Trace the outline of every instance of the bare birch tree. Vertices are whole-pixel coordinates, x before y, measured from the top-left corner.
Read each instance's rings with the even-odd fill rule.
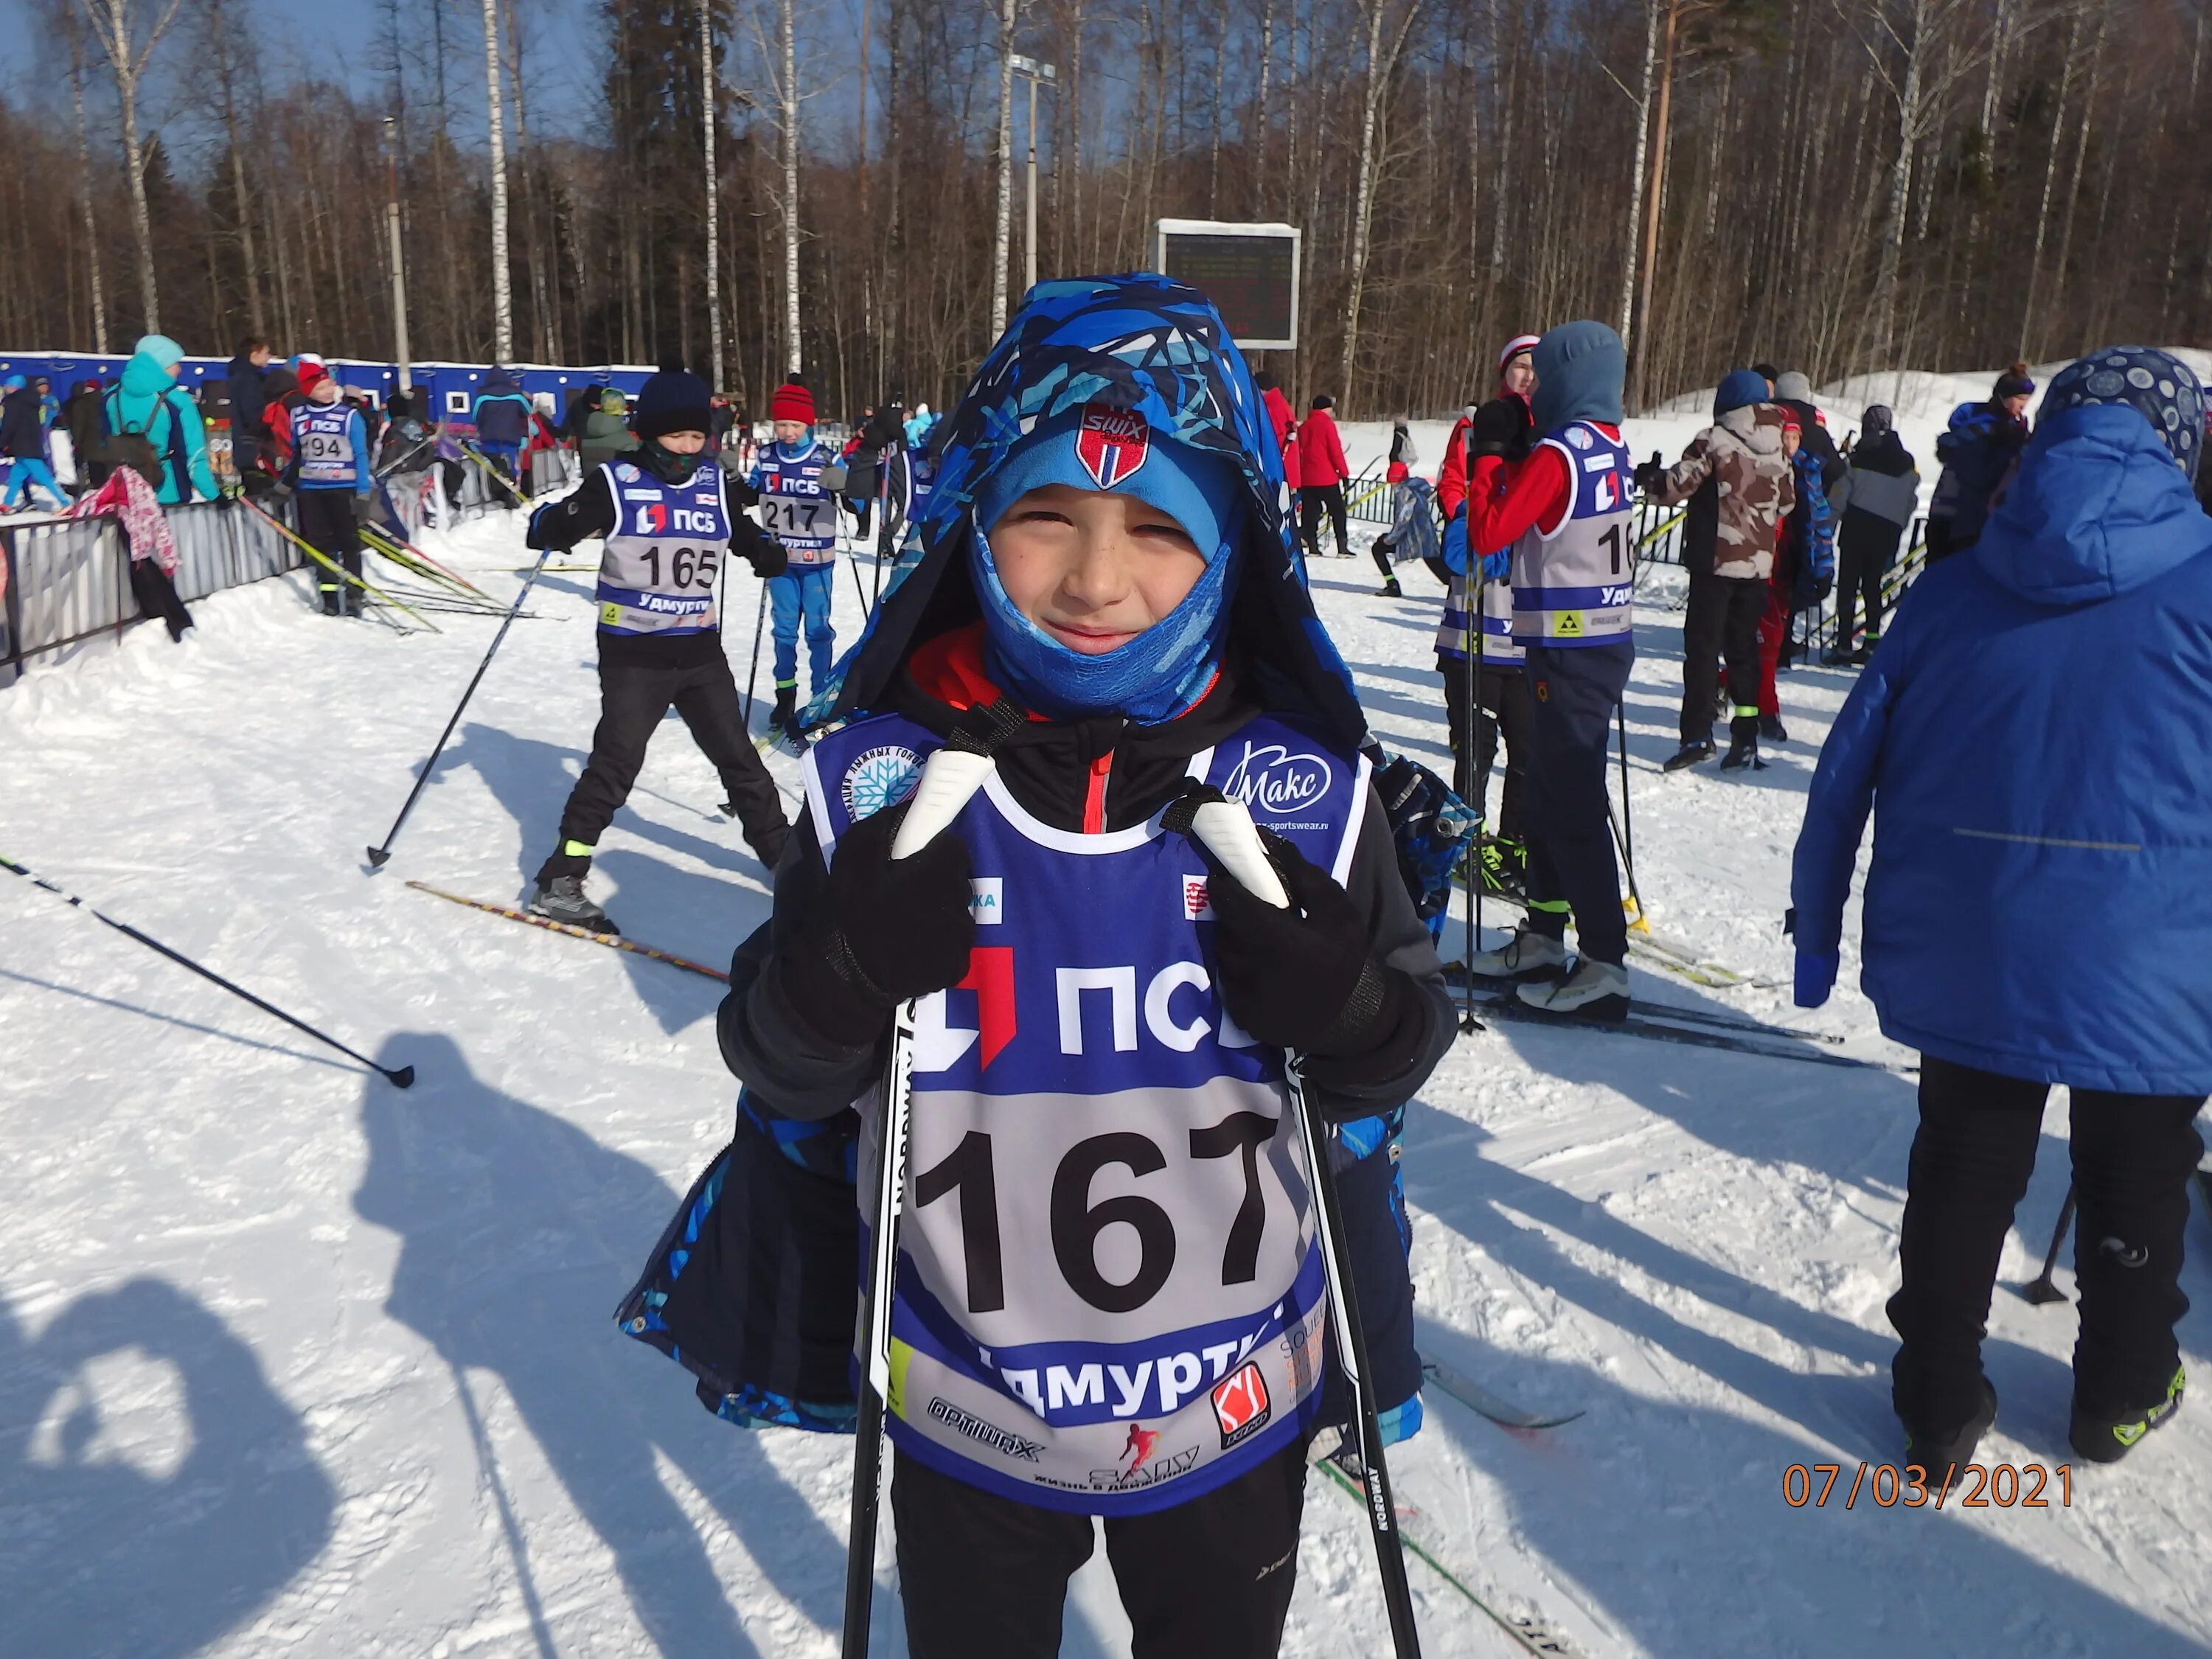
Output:
[[[139,133],[138,113],[143,76],[155,51],[178,13],[182,0],[156,0],[150,23],[140,33],[132,0],[79,0],[80,8],[108,63],[118,92],[121,136],[131,194],[145,331],[161,333],[160,307],[150,213],[145,184],[145,148]]]
[[[500,76],[499,33],[496,0],[483,0],[483,22],[485,52],[490,182],[492,287],[494,307],[494,358],[500,364],[510,363],[514,355],[514,311],[508,246],[508,207],[504,139],[503,100]]]

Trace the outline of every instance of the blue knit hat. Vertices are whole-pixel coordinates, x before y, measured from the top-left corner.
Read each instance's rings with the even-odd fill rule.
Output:
[[[630,428],[642,441],[650,441],[676,432],[694,431],[705,434],[712,430],[712,393],[704,380],[688,372],[680,359],[665,362],[641,390]]]
[[[1765,378],[1754,369],[1736,369],[1725,375],[1717,388],[1713,405],[1713,416],[1716,420],[1734,410],[1769,401],[1770,395]]]
[[[1232,463],[1152,429],[1139,412],[1095,403],[1052,418],[1022,436],[975,489],[969,570],[982,606],[992,662],[1018,696],[1040,713],[1062,717],[1113,710],[1142,721],[1172,718],[1201,696],[1218,667],[1236,562],[1231,556],[1242,532],[1247,483]],[[1205,556],[1207,568],[1175,610],[1117,651],[1095,656],[1075,652],[1056,640],[1014,606],[999,576],[988,539],[989,530],[1023,495],[1050,484],[1133,495],[1176,519]]]
[[[2188,477],[2196,478],[2205,440],[2205,396],[2199,381],[2186,364],[2161,350],[2135,346],[2116,346],[2096,350],[2070,365],[2052,380],[2041,409],[2043,419],[2061,410],[2094,404],[2122,404],[2136,409],[2150,424]]]

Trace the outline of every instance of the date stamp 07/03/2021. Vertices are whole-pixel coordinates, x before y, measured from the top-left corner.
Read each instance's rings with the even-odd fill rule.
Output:
[[[1918,1464],[1899,1466],[1860,1462],[1846,1486],[1843,1479],[1848,1466],[1838,1463],[1793,1464],[1784,1469],[1782,1484],[1783,1500],[1792,1509],[1838,1507],[1850,1510],[1863,1498],[1877,1508],[2029,1509],[2071,1508],[2072,1470],[2070,1464],[1954,1464],[1935,1471]]]

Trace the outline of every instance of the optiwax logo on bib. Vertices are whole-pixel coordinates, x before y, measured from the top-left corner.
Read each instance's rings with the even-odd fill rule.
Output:
[[[1224,793],[1261,815],[1275,819],[1286,819],[1319,803],[1327,794],[1333,781],[1333,769],[1328,759],[1309,752],[1293,751],[1280,744],[1255,744],[1247,741],[1243,756],[1237,761],[1223,785]]]
[[[916,750],[902,745],[884,745],[862,751],[848,766],[840,785],[841,798],[849,817],[858,822],[907,799],[918,783],[921,760]]]
[[[1150,430],[1142,416],[1133,411],[1113,409],[1099,403],[1085,406],[1078,435],[1077,452],[1079,460],[1101,489],[1113,489],[1139,471],[1148,459]]]

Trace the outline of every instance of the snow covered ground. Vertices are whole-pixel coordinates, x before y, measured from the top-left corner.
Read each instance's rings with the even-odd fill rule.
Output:
[[[733,1091],[712,1040],[716,986],[665,967],[444,904],[404,881],[510,902],[544,853],[596,717],[587,572],[542,582],[382,873],[362,869],[495,626],[471,617],[415,638],[309,615],[298,577],[216,597],[183,647],[142,628],[110,655],[38,669],[0,699],[0,849],[421,1079],[400,1093],[20,881],[0,886],[0,1655],[827,1655],[836,1651],[850,1446],[811,1436],[738,1433],[699,1410],[684,1373],[614,1331],[609,1317],[690,1179],[726,1137]],[[1432,1395],[1427,1430],[1393,1457],[1413,1533],[1496,1606],[1548,1621],[1580,1655],[2180,1655],[2212,1643],[2212,1414],[2195,1405],[2122,1468],[2046,1484],[2043,1510],[1843,1506],[1857,1464],[1895,1458],[1885,1319],[1914,1107],[1906,1078],[1509,1026],[1464,1038],[1410,1110],[1406,1164],[1425,1346],[1523,1405],[1584,1413],[1565,1428],[1510,1434]],[[1801,669],[1783,693],[1792,740],[1753,777],[1657,774],[1674,743],[1680,624],[1656,569],[1627,706],[1641,886],[1658,927],[1758,979],[1787,978],[1779,921],[1802,791],[1846,676]],[[636,938],[713,963],[766,915],[763,874],[717,813],[713,773],[672,720],[600,857],[593,886]],[[1439,595],[1418,567],[1392,603],[1364,560],[1321,562],[1313,584],[1385,744],[1439,767],[1446,753],[1430,645]],[[1286,1653],[1369,1656],[1389,1647],[1360,1510],[1315,1482]],[[2073,1314],[1998,1294],[1987,1356],[2003,1407],[1990,1462],[2063,1463]],[[1804,1016],[1777,988],[1709,992],[1638,974],[1638,993],[1845,1033],[1850,1053],[1899,1061],[1855,990]],[[1514,1650],[1441,1577],[1410,1566],[1431,1655]],[[2031,1276],[2065,1184],[2063,1096],[2002,1277]],[[519,524],[471,524],[437,549],[503,595],[519,580]],[[1067,1653],[1126,1653],[1127,1632],[1097,1564],[1078,1581]],[[1845,1470],[1825,1509],[1785,1503],[1784,1471],[1825,1461]],[[2189,1361],[2212,1365],[2211,1274],[2190,1265]],[[729,592],[726,639],[743,680],[757,588],[742,576]],[[878,1653],[901,1653],[886,1548]],[[1631,432],[1639,448],[1678,446],[1663,421]],[[854,586],[841,574],[840,629],[858,621]]]

